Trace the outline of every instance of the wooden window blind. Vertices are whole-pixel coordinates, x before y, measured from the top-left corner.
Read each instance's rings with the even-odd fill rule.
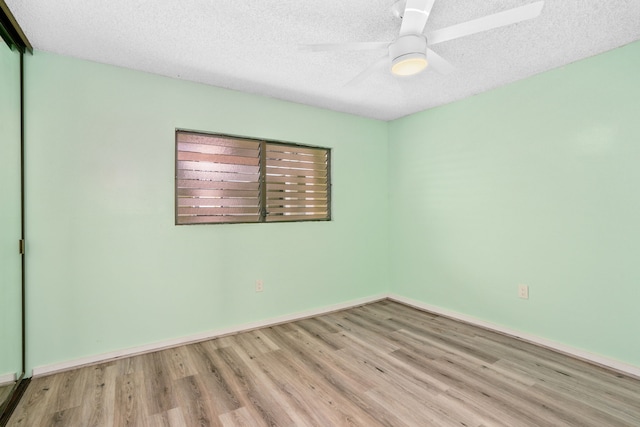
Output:
[[[178,130],[176,134],[176,175],[175,202],[176,224],[271,222],[322,220],[330,220],[330,150],[277,142],[270,142],[251,139],[198,133]]]
[[[235,222],[257,222],[260,218],[260,141],[200,134],[178,131],[176,139],[177,148],[176,163],[176,224]]]
[[[329,150],[303,147],[273,143],[266,143],[266,193],[267,221],[289,221],[296,220],[329,219],[329,187],[328,183],[329,157]]]

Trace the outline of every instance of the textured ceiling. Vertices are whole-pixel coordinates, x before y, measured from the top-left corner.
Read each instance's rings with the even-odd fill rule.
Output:
[[[413,77],[393,77],[388,70],[380,70],[354,86],[347,83],[383,55],[384,51],[313,52],[300,49],[300,44],[376,41],[393,41],[397,36],[401,21],[389,11],[394,0],[179,0],[5,0],[31,42],[36,49],[267,96],[383,120],[389,120],[447,103],[606,51],[640,39],[640,0],[547,0],[540,16],[536,19],[435,45],[432,49],[455,66],[455,72],[445,76],[430,70]],[[436,0],[426,27],[426,32],[527,4],[534,0]]]

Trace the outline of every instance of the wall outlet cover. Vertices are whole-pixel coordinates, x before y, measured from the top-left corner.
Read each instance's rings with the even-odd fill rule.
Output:
[[[529,289],[528,285],[521,284],[519,285],[518,286],[518,294],[519,298],[526,299],[530,298],[529,297]]]

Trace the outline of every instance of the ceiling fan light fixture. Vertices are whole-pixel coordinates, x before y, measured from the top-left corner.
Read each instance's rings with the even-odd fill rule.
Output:
[[[415,35],[411,34],[402,36],[389,46],[389,55],[391,59],[391,70],[394,75],[401,76],[408,76],[416,74],[420,72],[426,68],[428,64],[426,57],[427,43],[426,38],[422,35]]]
[[[426,68],[428,64],[425,53],[414,52],[394,59],[392,63],[392,74],[400,76],[409,76],[417,74]]]

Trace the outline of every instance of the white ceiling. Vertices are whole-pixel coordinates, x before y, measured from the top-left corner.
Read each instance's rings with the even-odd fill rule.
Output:
[[[345,84],[377,60],[385,51],[311,52],[300,49],[300,44],[376,41],[393,41],[397,36],[401,21],[389,11],[394,0],[58,0],[5,0],[31,42],[36,49],[267,96],[383,120],[390,120],[460,99],[627,44],[640,38],[640,0],[547,0],[540,16],[533,20],[435,45],[433,49],[457,68],[454,73],[444,76],[430,70],[414,77],[398,78],[383,69],[356,85]],[[437,0],[426,27],[426,32],[530,3],[535,0]]]

